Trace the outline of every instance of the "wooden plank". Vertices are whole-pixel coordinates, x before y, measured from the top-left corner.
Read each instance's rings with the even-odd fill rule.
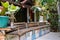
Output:
[[[10,28],[0,28],[0,30],[7,30],[7,31],[12,29]]]

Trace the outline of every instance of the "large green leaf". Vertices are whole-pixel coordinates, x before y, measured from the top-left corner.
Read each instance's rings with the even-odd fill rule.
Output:
[[[31,9],[35,12],[40,12],[41,10],[41,8],[36,6],[33,6]]]
[[[12,4],[11,3],[10,9],[12,10],[16,10],[16,6]]]
[[[20,9],[19,7],[12,4],[11,4],[9,8],[7,9],[11,12],[13,12],[14,10],[14,12]]]
[[[9,2],[7,1],[5,2],[1,2],[3,7],[8,8],[9,6]]]

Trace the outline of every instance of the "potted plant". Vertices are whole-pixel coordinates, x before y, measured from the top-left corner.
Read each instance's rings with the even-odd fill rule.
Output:
[[[8,22],[9,18],[8,16],[4,16],[5,14],[5,8],[1,6],[0,7],[0,28],[4,28],[7,27]]]
[[[31,10],[32,9],[34,13],[34,20],[36,23],[37,19],[39,22],[39,14],[41,10],[41,8],[37,6],[32,6]]]
[[[11,27],[15,26],[14,25],[14,18],[15,20],[14,13],[17,12],[20,8],[19,7],[12,4],[11,4],[9,8],[8,9],[8,10],[11,14]]]
[[[4,28],[7,27],[8,21],[9,21],[9,17],[4,15],[6,14],[5,13],[9,5],[9,3],[8,2],[2,3],[1,1],[2,5],[1,7],[0,5],[0,28]]]
[[[11,4],[11,6],[8,1],[6,2],[1,2],[2,4],[2,6],[0,6],[0,28],[6,28],[9,21],[9,16],[4,15],[7,13],[5,12],[10,12],[11,15],[13,13],[11,13],[14,9],[14,12],[18,9],[20,8]]]

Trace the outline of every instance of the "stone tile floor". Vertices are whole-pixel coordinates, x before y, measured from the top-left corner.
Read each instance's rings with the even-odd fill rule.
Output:
[[[38,38],[35,40],[60,40],[60,32],[51,32]],[[14,37],[16,38],[11,39],[11,38],[7,40],[19,40],[17,36]]]
[[[51,32],[43,36],[36,39],[37,40],[60,40],[60,32]]]

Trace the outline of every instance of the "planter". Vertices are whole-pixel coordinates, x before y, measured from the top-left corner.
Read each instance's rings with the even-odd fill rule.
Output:
[[[43,22],[43,16],[40,16],[39,21],[39,22]]]
[[[0,28],[6,28],[9,20],[9,17],[7,16],[0,16]]]

